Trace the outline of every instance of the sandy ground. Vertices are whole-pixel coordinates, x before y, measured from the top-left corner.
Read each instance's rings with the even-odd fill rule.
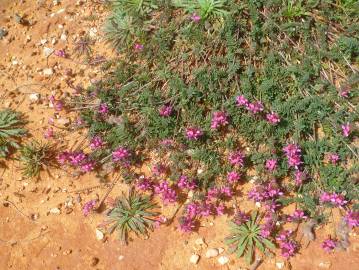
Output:
[[[83,216],[81,210],[83,203],[94,198],[100,198],[106,193],[106,187],[101,187],[78,194],[74,191],[98,185],[98,181],[92,174],[74,178],[67,172],[56,170],[42,174],[39,181],[23,178],[17,161],[8,161],[0,179],[0,270],[11,269],[61,269],[148,270],[193,270],[229,269],[234,270],[245,269],[245,262],[223,252],[231,258],[229,264],[220,267],[217,258],[207,259],[203,256],[207,247],[226,248],[222,241],[227,234],[226,217],[204,220],[198,232],[190,234],[183,234],[178,231],[176,222],[168,226],[162,226],[154,231],[148,239],[133,239],[128,246],[124,246],[116,239],[116,235],[105,235],[104,240],[97,240],[95,229],[102,221],[102,215],[95,213],[87,217]],[[76,133],[66,134],[61,128],[62,123],[75,120],[76,115],[72,113],[55,113],[49,106],[48,98],[52,93],[59,97],[73,93],[66,80],[76,85],[81,84],[85,87],[94,79],[101,77],[100,67],[81,64],[82,60],[73,55],[74,44],[79,37],[89,34],[96,42],[93,47],[94,54],[109,58],[115,56],[113,51],[104,43],[101,32],[101,26],[107,11],[95,1],[78,1],[64,0],[55,6],[53,1],[30,1],[0,0],[0,27],[5,27],[10,33],[0,41],[0,108],[13,108],[25,113],[29,122],[27,126],[34,138],[43,139],[43,133],[48,127],[48,118],[54,118],[56,126],[54,144],[70,146],[83,138],[82,134]],[[359,264],[359,243],[356,233],[351,234],[351,246],[348,251],[326,254],[320,247],[320,241],[333,231],[329,226],[317,230],[317,241],[302,249],[300,253],[289,261],[293,269],[303,270],[322,269],[355,269]],[[278,263],[285,262],[281,257],[266,258],[260,269],[278,269]],[[68,59],[60,58],[52,54],[48,58],[44,54],[45,47],[52,49],[64,49],[69,55]],[[26,26],[18,24],[14,18],[16,13],[26,18],[32,25]],[[190,264],[189,259],[193,253],[201,256],[198,265]],[[120,183],[110,194],[114,197],[127,187]],[[34,93],[40,93],[40,101],[31,103],[29,96]],[[198,246],[195,241],[199,238],[204,238],[206,245]],[[54,207],[61,210],[60,214],[49,213]],[[175,207],[163,209],[165,213],[172,213]],[[48,69],[52,71],[52,75],[43,74]],[[68,69],[72,69],[73,76],[68,76]],[[289,269],[289,264],[284,264],[283,269]],[[242,202],[245,206],[249,202]]]

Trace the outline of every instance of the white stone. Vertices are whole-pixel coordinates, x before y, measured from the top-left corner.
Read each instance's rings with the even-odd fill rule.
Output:
[[[256,202],[255,205],[258,209],[259,208],[261,207],[261,203],[260,202]]]
[[[67,37],[66,33],[62,33],[60,37],[61,40],[63,41],[67,41]]]
[[[199,238],[195,240],[195,244],[201,246],[201,245],[205,245],[204,239],[203,238]]]
[[[220,254],[221,254],[225,251],[224,248],[220,248],[222,247],[218,248],[219,255]]]
[[[207,258],[211,258],[215,257],[219,255],[219,253],[218,249],[214,248],[211,248],[207,250],[205,256]]]
[[[196,254],[192,254],[190,258],[190,263],[195,264],[197,264],[200,258],[200,256]]]
[[[325,269],[329,269],[331,266],[331,262],[327,261],[325,262],[320,262],[318,266],[319,266],[319,268]]]
[[[119,261],[123,260],[124,258],[123,254],[122,256],[121,254],[118,258]]]
[[[44,47],[43,52],[43,53],[45,57],[49,57],[54,51],[54,49],[52,48]]]
[[[276,262],[276,268],[279,269],[283,269],[284,266],[284,262]]]
[[[38,93],[33,93],[29,95],[29,98],[31,102],[37,102],[40,98],[40,94]]]
[[[58,208],[52,208],[51,210],[50,208],[50,213],[53,214],[57,214],[57,215],[61,213],[61,210]]]
[[[90,28],[89,32],[89,36],[93,38],[95,38],[97,35],[97,29],[93,27],[94,28]]]
[[[41,45],[43,45],[47,43],[47,39],[41,39],[40,42]]]
[[[95,233],[96,231],[96,238],[99,240],[103,240],[104,239],[104,235],[103,232],[97,229],[96,229]]]
[[[224,265],[228,263],[229,262],[229,258],[226,256],[220,256],[218,259],[218,261],[220,265]]]
[[[52,73],[54,73],[52,68],[47,68],[43,70],[43,74],[47,76],[50,76],[54,74]]]

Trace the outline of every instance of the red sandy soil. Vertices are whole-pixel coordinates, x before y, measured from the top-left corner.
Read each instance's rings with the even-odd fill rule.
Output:
[[[23,270],[54,269],[155,270],[193,270],[229,269],[233,270],[246,269],[245,263],[224,251],[223,255],[229,256],[230,262],[224,266],[220,266],[216,258],[208,259],[204,257],[207,247],[226,248],[223,242],[224,237],[228,235],[227,224],[228,217],[204,220],[198,232],[190,234],[184,234],[178,231],[176,221],[168,226],[163,225],[150,234],[149,239],[134,238],[126,247],[116,239],[116,235],[106,235],[102,241],[98,240],[95,233],[96,227],[103,221],[103,215],[94,213],[87,217],[83,216],[81,210],[83,203],[93,198],[102,198],[107,188],[103,186],[78,194],[74,191],[99,185],[99,181],[91,174],[74,179],[69,172],[58,170],[43,173],[39,181],[22,177],[18,162],[8,161],[0,179],[0,270],[10,269]],[[74,121],[76,114],[63,112],[54,116],[54,110],[49,107],[48,97],[54,93],[58,96],[74,93],[66,84],[65,69],[71,68],[74,76],[69,79],[76,85],[81,82],[85,86],[89,85],[91,79],[99,78],[102,74],[98,67],[79,64],[80,60],[75,57],[76,61],[60,58],[52,55],[47,59],[43,53],[44,46],[57,49],[64,49],[72,56],[75,40],[86,33],[92,32],[96,42],[93,48],[95,54],[110,58],[116,55],[103,41],[101,28],[106,12],[103,6],[92,1],[78,1],[64,0],[58,5],[53,5],[53,1],[20,1],[0,0],[0,27],[5,27],[10,32],[0,43],[0,107],[16,109],[26,114],[29,122],[27,126],[34,138],[42,139],[49,117],[56,117],[55,124],[61,127],[62,119]],[[299,270],[326,269],[356,269],[359,264],[359,242],[357,234],[351,233],[351,245],[349,250],[327,254],[320,247],[320,242],[335,230],[327,225],[316,230],[317,240],[306,247],[305,241],[301,241],[302,247],[300,253],[290,260],[291,268]],[[57,138],[53,140],[59,145],[72,146],[81,142],[82,135],[78,133],[68,134],[58,127],[56,131]],[[276,263],[285,261],[278,256],[266,259],[259,269],[277,269]],[[15,13],[25,16],[34,25],[23,26],[15,22]],[[126,189],[126,185],[120,184],[111,192],[112,198]],[[32,92],[42,94],[38,103],[31,103],[29,96]],[[198,265],[190,264],[189,259],[193,253],[201,256]],[[253,208],[251,203],[239,199],[240,209]],[[54,74],[46,77],[40,72],[46,68],[53,68]],[[176,207],[163,208],[165,215],[171,216]],[[199,246],[194,242],[199,238],[204,238],[206,246]],[[49,214],[51,208],[60,208],[61,214]],[[67,41],[60,40],[60,35],[66,31]],[[47,39],[46,45],[39,45],[42,39]],[[282,269],[290,269],[287,262]],[[242,188],[248,190],[249,183]]]

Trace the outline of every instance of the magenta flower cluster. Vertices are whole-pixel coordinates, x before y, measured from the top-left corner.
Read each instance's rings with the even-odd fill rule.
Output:
[[[99,105],[98,111],[101,115],[105,115],[109,113],[109,109],[107,104],[105,103],[103,103]]]
[[[326,252],[330,252],[335,249],[337,244],[336,243],[334,240],[330,239],[326,239],[326,240],[322,242],[321,246]]]
[[[211,123],[211,129],[213,129],[215,130],[225,126],[229,124],[228,115],[225,111],[217,111],[213,113]]]
[[[234,223],[238,225],[240,225],[250,220],[250,215],[242,211],[238,210],[235,214],[233,220]]]
[[[165,204],[171,203],[175,203],[177,198],[177,195],[175,191],[170,185],[167,181],[164,180],[154,186],[154,193],[161,196],[162,200]]]
[[[298,246],[296,242],[290,238],[292,235],[292,231],[288,230],[284,230],[277,235],[276,239],[279,246],[281,250],[281,254],[283,257],[288,259],[290,257],[294,256],[295,252],[296,253]]]
[[[277,159],[268,159],[267,161],[266,159],[265,167],[267,170],[271,172],[276,170],[277,168]]]
[[[344,196],[342,194],[338,194],[334,192],[330,193],[326,192],[323,192],[320,196],[319,201],[322,203],[327,203],[333,206],[340,207],[341,207],[347,204],[348,201],[346,201]]]
[[[242,95],[236,97],[236,102],[238,107],[244,107],[250,112],[254,115],[256,115],[261,112],[264,111],[264,107],[262,103],[260,101],[250,102]],[[275,112],[271,111],[271,112],[266,113],[265,118],[267,122],[273,125],[279,124],[280,120],[280,116]]]
[[[95,208],[96,204],[96,200],[91,200],[87,202],[86,202],[83,207],[82,210],[84,216],[88,216],[93,209]]]
[[[191,127],[186,129],[186,137],[190,140],[197,140],[201,137],[203,136],[203,131],[200,129],[196,127]]]
[[[241,176],[240,173],[239,173],[235,171],[230,171],[227,175],[227,180],[230,184],[234,184],[238,182],[239,181]]]
[[[65,151],[64,151],[57,156],[57,161],[62,165],[68,164],[76,168],[78,168],[83,172],[89,172],[93,170],[95,166],[95,162],[89,158],[89,156],[82,151],[71,152]]]
[[[279,188],[275,182],[276,181],[272,181],[270,182],[255,186],[253,189],[248,192],[248,198],[254,200],[255,202],[259,202],[270,201],[274,200],[278,197],[283,195],[283,193]]]
[[[292,213],[292,214],[287,217],[287,221],[290,222],[299,222],[303,220],[306,220],[308,218],[305,214],[303,210],[297,209]]]
[[[228,157],[228,161],[229,161],[231,165],[236,166],[240,166],[241,168],[244,164],[244,155],[240,150],[236,150],[238,151],[232,152],[230,153]]]
[[[358,227],[359,225],[359,211],[355,211],[351,210],[350,211],[349,210],[345,216],[344,215],[344,220],[349,227],[351,228]]]
[[[171,116],[172,112],[173,114],[173,107],[170,105],[163,105],[159,110],[159,112],[160,116],[164,117],[168,117]]]
[[[100,136],[96,136],[92,138],[90,142],[90,148],[93,150],[99,149],[103,147],[104,145],[104,143],[101,137]]]
[[[113,161],[117,162],[128,163],[129,159],[131,156],[131,154],[129,150],[125,147],[120,146],[112,152],[112,157]]]
[[[195,180],[189,180],[187,176],[183,175],[181,175],[178,181],[177,185],[180,189],[184,189],[193,190],[197,188],[197,185]]]
[[[297,144],[287,144],[283,149],[284,152],[287,158],[289,167],[294,167],[296,170],[302,164],[301,157],[301,150]]]

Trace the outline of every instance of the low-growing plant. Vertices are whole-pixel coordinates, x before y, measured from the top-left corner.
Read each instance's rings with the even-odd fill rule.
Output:
[[[0,113],[0,157],[4,158],[7,157],[11,150],[11,148],[19,148],[19,139],[26,134],[26,129],[23,128],[25,123],[20,114],[14,111],[10,110],[2,110]]]
[[[257,249],[264,253],[265,253],[267,249],[274,249],[275,245],[268,239],[261,236],[260,215],[256,210],[251,215],[250,219],[242,224],[238,224],[233,221],[230,222],[230,227],[233,234],[225,239],[225,243],[229,245],[231,253],[236,253],[237,257],[245,256],[246,261],[249,265],[253,260],[254,254]]]
[[[22,172],[24,176],[33,178],[40,176],[40,171],[52,167],[56,166],[55,158],[56,154],[54,146],[50,145],[51,144],[39,142],[33,139],[32,141],[25,145],[20,149],[20,155],[19,159],[22,166]]]
[[[111,233],[114,231],[118,231],[119,237],[121,241],[127,244],[130,231],[138,235],[147,235],[149,230],[153,230],[153,224],[158,213],[152,210],[156,208],[156,204],[152,203],[150,197],[148,196],[141,195],[135,192],[134,189],[131,189],[128,195],[123,194],[120,198],[118,198],[113,208],[109,210],[107,215],[109,224],[112,224],[108,231]]]

